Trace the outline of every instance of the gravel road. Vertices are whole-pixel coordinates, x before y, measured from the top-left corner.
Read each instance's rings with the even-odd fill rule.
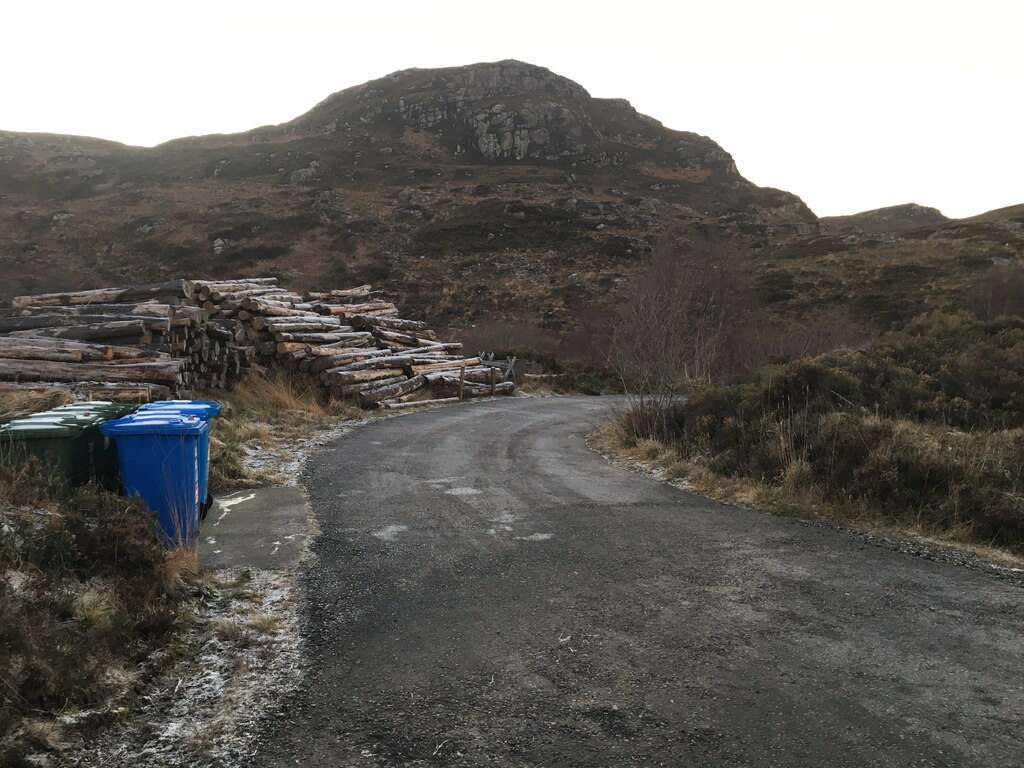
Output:
[[[259,741],[257,766],[1022,766],[1024,758],[1024,589],[984,573],[900,552],[845,531],[726,506],[615,467],[585,448],[584,435],[608,413],[609,401],[598,398],[515,398],[390,418],[346,436],[311,462],[306,483],[321,532],[304,577],[308,678],[300,693]]]

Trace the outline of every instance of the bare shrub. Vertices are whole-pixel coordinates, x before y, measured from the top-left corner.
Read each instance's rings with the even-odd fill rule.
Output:
[[[817,313],[809,317],[773,314],[762,309],[757,309],[738,317],[731,317],[722,335],[719,378],[728,379],[746,374],[767,363],[775,363],[847,349],[866,349],[881,333],[874,325],[857,319],[845,311],[839,310]]]
[[[990,320],[1002,316],[1024,316],[1024,263],[1010,265],[993,265],[976,277],[971,288],[969,299],[969,307],[979,319]]]
[[[719,245],[709,243],[694,251],[674,246],[664,246],[655,250],[648,270],[637,279],[616,314],[610,333],[607,362],[617,374],[630,403],[624,424],[639,438],[659,438],[668,434],[672,408],[696,384],[710,382],[718,371],[731,298],[739,292],[725,250]]]

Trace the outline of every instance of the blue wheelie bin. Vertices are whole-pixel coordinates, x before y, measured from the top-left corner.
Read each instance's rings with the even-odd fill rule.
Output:
[[[137,494],[156,515],[168,548],[195,546],[200,526],[200,453],[203,440],[208,438],[209,422],[196,416],[173,413],[163,414],[157,412],[143,415],[137,414],[104,423],[101,427],[103,434],[116,440],[123,495],[131,497]]]
[[[137,417],[142,418],[147,414],[156,412],[161,413],[173,412],[185,415],[194,415],[209,422],[221,412],[222,406],[216,402],[204,400],[165,400],[151,403],[140,406],[136,413]],[[209,441],[210,431],[208,430],[203,437],[200,449],[200,479],[201,520],[205,518],[213,503],[213,497],[209,490]]]

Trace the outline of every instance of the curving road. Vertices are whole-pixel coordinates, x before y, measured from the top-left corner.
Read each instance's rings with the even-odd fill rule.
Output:
[[[986,574],[884,548],[848,532],[722,505],[611,466],[583,444],[586,432],[607,414],[609,402],[598,398],[512,399],[430,411],[382,421],[341,439],[313,463],[306,482],[321,533],[305,576],[309,675],[299,696],[260,742],[257,766],[1021,766],[1024,757],[1024,590]]]

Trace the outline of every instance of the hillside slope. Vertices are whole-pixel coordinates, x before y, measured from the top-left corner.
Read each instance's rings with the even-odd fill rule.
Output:
[[[16,294],[158,279],[187,273],[218,277],[241,272],[277,274],[298,290],[371,281],[397,294],[408,309],[443,325],[467,324],[482,316],[521,320],[557,330],[573,326],[586,308],[613,303],[655,247],[713,259],[762,299],[796,311],[824,300],[852,303],[867,313],[881,299],[861,296],[862,289],[806,291],[803,275],[779,276],[787,270],[805,271],[805,255],[830,265],[818,284],[848,285],[893,256],[869,250],[892,239],[864,236],[873,227],[835,233],[791,193],[758,187],[742,177],[729,153],[709,138],[667,128],[622,100],[593,98],[580,85],[538,66],[508,61],[436,70],[407,70],[331,95],[306,114],[286,123],[241,134],[183,138],[147,150],[89,138],[0,132],[0,262],[5,276],[0,299]],[[1011,217],[972,225],[984,242],[971,244],[942,271],[936,293],[962,300],[964,287],[989,259],[993,231],[1011,244],[999,252],[1019,258],[1021,237]],[[908,228],[902,219],[891,237],[903,241]],[[848,259],[849,251],[865,252],[866,266]]]

